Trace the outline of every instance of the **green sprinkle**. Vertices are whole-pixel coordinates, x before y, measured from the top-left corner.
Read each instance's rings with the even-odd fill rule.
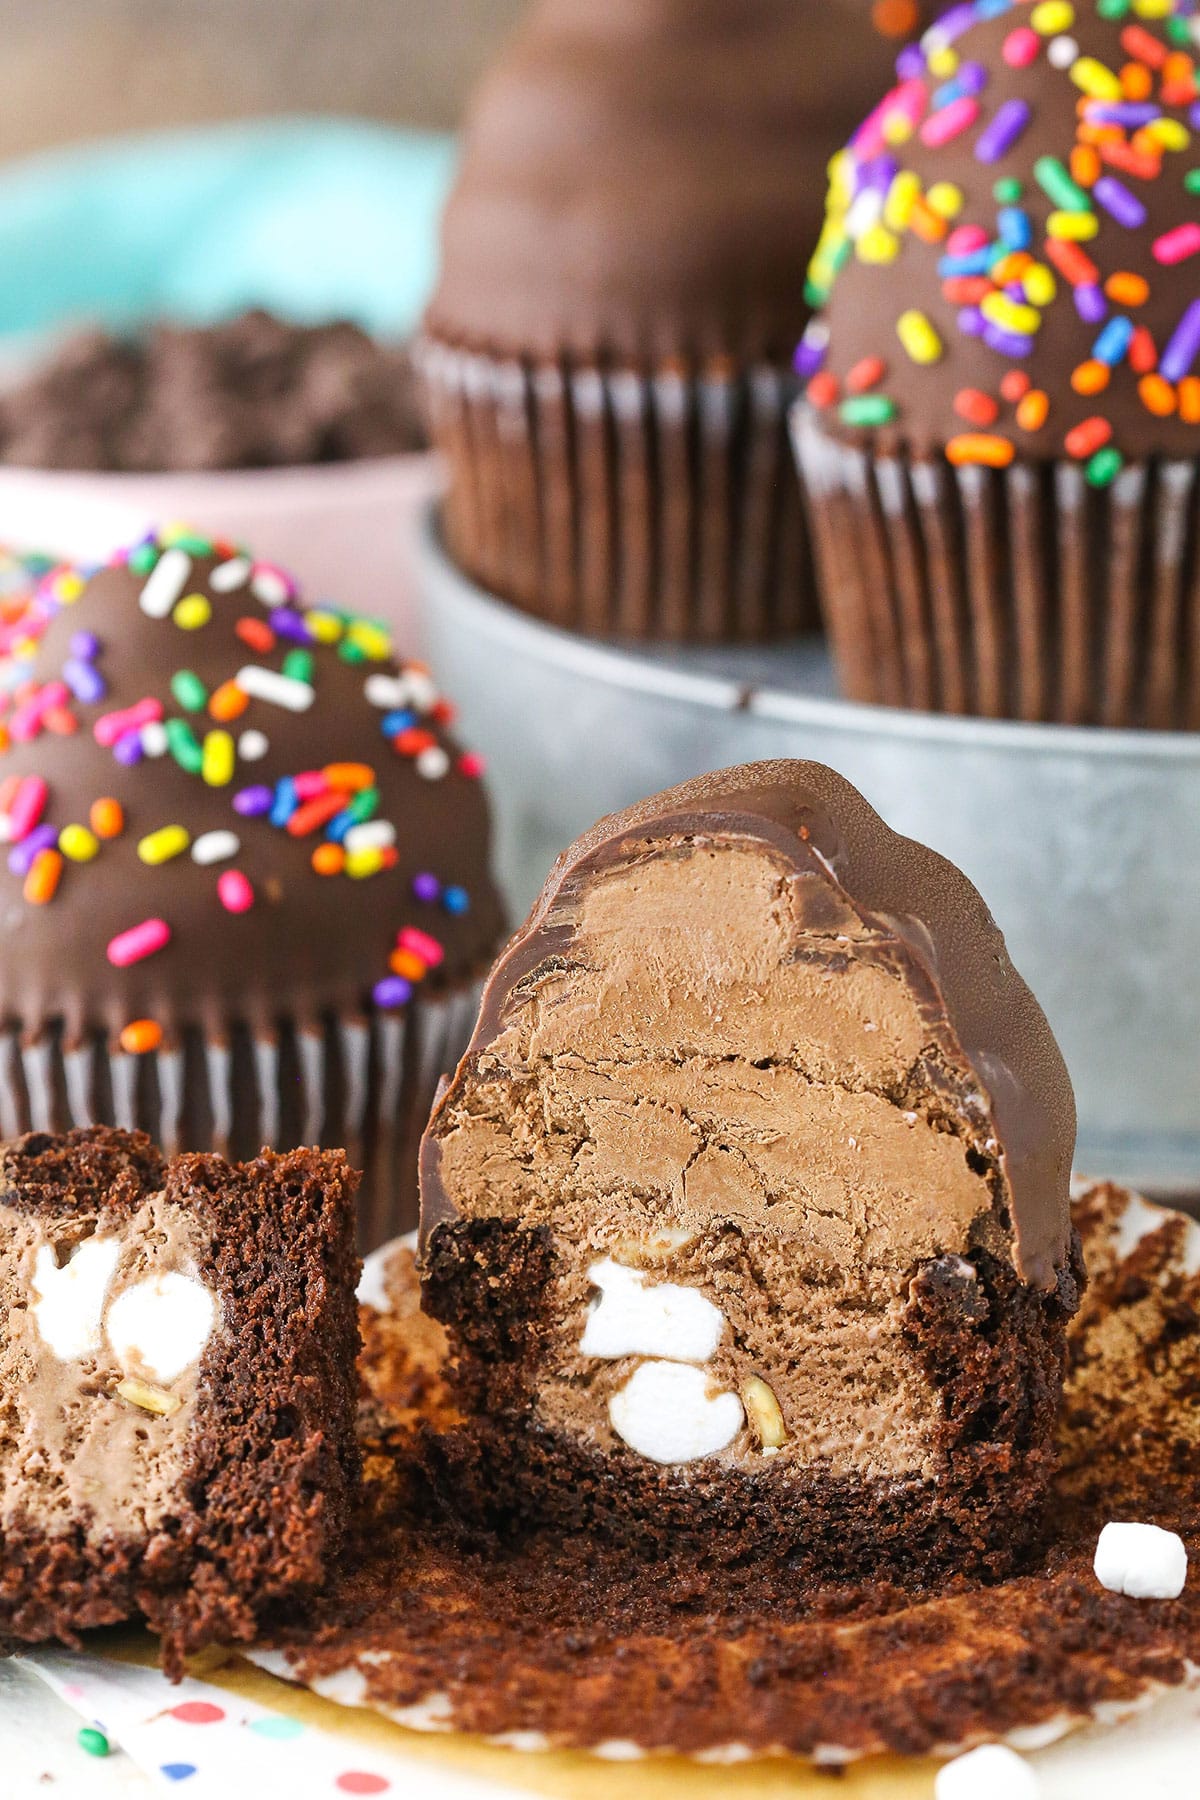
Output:
[[[1124,460],[1119,450],[1110,445],[1095,452],[1086,464],[1085,475],[1090,485],[1097,488],[1109,486],[1123,466]]]
[[[212,541],[195,533],[180,532],[169,536],[170,547],[178,548],[194,556],[206,556],[213,552]]]
[[[340,659],[349,664],[360,664],[367,660],[367,654],[360,645],[348,638],[343,638],[337,646],[337,653]]]
[[[285,656],[282,667],[282,673],[289,678],[308,683],[312,681],[313,669],[313,656],[308,650],[301,648],[292,648]]]
[[[1186,172],[1184,176],[1184,188],[1191,193],[1200,192],[1200,168],[1194,168]]]
[[[1103,18],[1111,20],[1123,18],[1129,13],[1131,0],[1097,0],[1097,8],[1099,15]]]
[[[110,1746],[106,1735],[97,1728],[85,1726],[79,1729],[76,1741],[80,1748],[89,1755],[95,1757],[104,1757],[109,1754]]]
[[[844,423],[854,426],[874,426],[886,424],[895,418],[897,409],[895,403],[886,395],[864,395],[845,399],[838,410]]]
[[[1167,34],[1175,44],[1190,48],[1192,43],[1190,28],[1190,19],[1186,16],[1174,16],[1166,20]]]
[[[995,182],[993,188],[993,196],[998,204],[1010,205],[1015,203],[1021,199],[1023,192],[1023,185],[1020,180],[1014,177],[1002,177]]]
[[[378,808],[380,795],[377,787],[369,787],[358,791],[350,802],[347,809],[357,823],[365,823],[374,816]]]
[[[177,764],[190,774],[200,774],[204,760],[202,748],[191,728],[184,720],[167,720],[165,727],[169,750]]]
[[[804,284],[804,299],[807,306],[814,311],[819,309],[823,306],[829,295],[830,289],[829,285],[817,282],[809,277]]]
[[[1091,213],[1094,209],[1090,196],[1071,177],[1065,165],[1057,157],[1043,156],[1035,160],[1033,172],[1039,186],[1056,207],[1066,211]]]
[[[196,674],[188,670],[179,670],[172,676],[170,685],[172,694],[179,705],[188,711],[195,712],[202,710],[208,700],[208,691],[205,685]]]
[[[137,574],[148,574],[158,562],[159,554],[157,547],[149,542],[138,546],[129,554],[128,565],[131,571]]]

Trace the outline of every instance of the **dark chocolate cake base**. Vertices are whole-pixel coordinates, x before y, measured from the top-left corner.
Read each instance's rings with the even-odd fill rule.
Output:
[[[1069,1335],[1070,1364],[1047,1546],[1023,1575],[998,1582],[810,1584],[767,1560],[699,1566],[691,1554],[642,1558],[557,1533],[501,1539],[449,1528],[431,1501],[421,1456],[399,1412],[390,1442],[385,1424],[390,1397],[412,1398],[403,1371],[404,1317],[378,1325],[390,1354],[372,1383],[377,1435],[370,1449],[388,1478],[370,1483],[373,1506],[361,1529],[362,1559],[311,1617],[280,1631],[254,1659],[334,1697],[358,1692],[362,1702],[410,1725],[474,1732],[532,1746],[618,1747],[626,1754],[675,1751],[716,1760],[787,1752],[832,1764],[882,1752],[922,1754],[1016,1733],[1047,1739],[1099,1713],[1108,1719],[1144,1704],[1157,1687],[1182,1684],[1200,1658],[1200,1584],[1194,1580],[1177,1601],[1138,1601],[1103,1590],[1090,1570],[1097,1534],[1110,1518],[1139,1519],[1180,1531],[1194,1554],[1200,1546],[1200,1232],[1181,1217],[1150,1208],[1119,1189],[1098,1186],[1082,1197],[1076,1214],[1092,1281]]]

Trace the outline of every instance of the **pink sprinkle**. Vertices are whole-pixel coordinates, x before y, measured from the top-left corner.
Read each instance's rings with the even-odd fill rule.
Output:
[[[919,134],[922,142],[929,147],[941,147],[963,133],[979,118],[980,109],[978,101],[973,96],[963,95],[929,116],[922,126]]]
[[[1013,31],[1005,38],[1002,49],[1003,58],[1007,65],[1013,68],[1023,69],[1031,65],[1036,59],[1039,53],[1041,42],[1039,34],[1029,27],[1022,27]]]
[[[294,779],[297,796],[301,801],[320,797],[328,791],[329,783],[322,770],[312,770],[300,773]]]
[[[120,737],[149,723],[160,721],[163,717],[163,705],[154,697],[147,697],[129,708],[101,715],[94,723],[93,732],[96,741],[104,747],[112,747]]]
[[[414,927],[404,927],[399,931],[396,942],[399,948],[407,950],[420,957],[430,968],[436,967],[444,960],[444,950],[442,945],[428,934]]]
[[[1200,224],[1190,222],[1181,225],[1157,238],[1151,246],[1153,255],[1160,264],[1174,265],[1200,252]]]
[[[70,699],[69,691],[62,682],[52,682],[44,685],[20,708],[14,713],[10,725],[10,733],[13,738],[22,742],[32,741],[39,733],[46,713],[62,706]]]
[[[482,776],[485,771],[485,759],[477,752],[464,752],[458,759],[458,770],[465,777],[476,779]]]
[[[945,249],[946,254],[954,257],[969,254],[986,246],[990,241],[988,233],[981,226],[968,224],[955,229],[946,240]]]
[[[8,815],[8,840],[19,844],[37,825],[43,813],[48,796],[47,784],[41,777],[32,776],[22,779],[13,799]]]
[[[252,886],[248,879],[240,870],[227,870],[219,878],[217,884],[218,897],[225,909],[232,913],[239,914],[247,911],[253,906],[255,897]]]
[[[914,128],[924,112],[928,100],[924,82],[914,78],[895,87],[872,112],[855,135],[852,146],[857,157],[866,159],[878,153],[886,147],[884,128],[887,121],[898,115],[907,119]]]
[[[164,947],[170,941],[171,933],[170,928],[163,919],[151,918],[113,938],[107,946],[107,956],[110,963],[119,968],[125,968],[153,954]]]

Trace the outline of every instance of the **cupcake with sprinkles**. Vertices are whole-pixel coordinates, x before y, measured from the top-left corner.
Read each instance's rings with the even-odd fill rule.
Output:
[[[254,1155],[262,1145],[338,1144],[367,1169],[361,1199],[364,1242],[375,1243],[415,1220],[415,1150],[439,1074],[454,1064],[473,1017],[475,987],[502,934],[501,907],[489,873],[489,819],[480,760],[449,735],[454,712],[423,665],[400,659],[379,623],[305,598],[289,574],[228,544],[175,530],[150,537],[87,579],[70,570],[49,571],[39,584],[39,634],[19,685],[0,700],[0,826],[4,932],[0,940],[0,1131],[5,1135],[101,1122],[146,1129],[167,1146]]]
[[[897,82],[832,164],[826,227],[809,271],[809,295],[820,308],[796,354],[807,395],[794,414],[796,445],[810,495],[823,599],[845,690],[856,699],[959,713],[1164,728],[1200,729],[1200,89],[1196,0],[970,0],[954,6],[898,59]]]

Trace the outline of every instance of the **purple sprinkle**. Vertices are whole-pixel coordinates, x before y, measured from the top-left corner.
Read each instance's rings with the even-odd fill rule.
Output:
[[[1017,303],[1025,304],[1025,291],[1021,281],[1015,281],[1006,285],[1004,291],[1007,297]]]
[[[810,338],[807,333],[795,350],[794,361],[795,371],[800,378],[806,380],[818,372],[823,366],[827,352],[827,342],[818,337]],[[384,720],[385,735],[394,735],[401,727],[397,727],[388,733],[386,720]]]
[[[1103,175],[1095,181],[1091,190],[1094,197],[1117,222],[1128,229],[1136,229],[1144,223],[1148,212],[1145,206],[1122,182],[1109,175]]]
[[[861,165],[857,186],[859,190],[868,189],[876,191],[886,196],[899,169],[898,161],[890,154],[882,154]]]
[[[436,901],[439,897],[441,892],[441,885],[438,879],[434,874],[427,872],[420,872],[413,876],[412,889],[414,895],[418,900],[431,903]]]
[[[143,754],[140,729],[124,733],[113,746],[113,754],[116,760],[126,766],[133,766],[142,760]]]
[[[1086,117],[1089,123],[1111,123],[1129,127],[1137,127],[1151,122],[1162,116],[1160,107],[1152,103],[1090,101],[1086,108]]]
[[[90,662],[98,655],[100,647],[99,641],[95,634],[89,631],[78,631],[72,635],[69,641],[69,650],[71,657]]]
[[[41,824],[36,827],[19,843],[10,850],[7,861],[9,872],[22,878],[27,875],[35,858],[43,850],[57,845],[58,831],[53,825]]]
[[[912,42],[900,51],[895,64],[896,75],[901,82],[921,78],[926,72],[925,57],[918,44]]]
[[[1200,100],[1193,103],[1189,111],[1189,123],[1193,128],[1200,129]]]
[[[1169,341],[1160,361],[1160,373],[1167,381],[1178,382],[1188,375],[1200,349],[1200,299],[1192,301],[1186,309]]]
[[[1098,324],[1107,317],[1108,305],[1101,288],[1095,284],[1088,283],[1077,285],[1073,290],[1074,300],[1079,317],[1087,324]]]
[[[957,325],[960,332],[969,337],[979,337],[983,335],[986,322],[982,313],[978,307],[970,306],[960,310],[957,315]]]
[[[383,1009],[391,1009],[405,1005],[411,998],[413,990],[410,982],[400,976],[388,976],[376,983],[372,991],[374,1004]]]
[[[1033,349],[1034,339],[1030,335],[1008,331],[987,320],[981,335],[984,342],[992,349],[1007,357],[1020,358],[1028,356]]]
[[[83,703],[92,704],[103,698],[107,691],[106,683],[90,662],[71,657],[62,665],[62,678],[77,700]]]
[[[978,21],[978,13],[975,0],[960,0],[959,4],[953,6],[937,19],[934,30],[939,43],[951,44]]]
[[[233,797],[233,809],[242,816],[248,817],[259,816],[268,812],[273,802],[273,788],[263,785],[254,785],[238,791]]]
[[[962,63],[955,76],[955,84],[960,93],[977,96],[984,91],[989,79],[986,68],[976,60]]]
[[[297,642],[307,644],[312,641],[308,626],[302,615],[294,609],[286,607],[274,609],[269,616],[269,623],[278,636]]]
[[[996,163],[1013,147],[1026,130],[1031,116],[1029,104],[1018,98],[1013,98],[1003,103],[976,140],[974,153],[977,160],[983,163]]]

